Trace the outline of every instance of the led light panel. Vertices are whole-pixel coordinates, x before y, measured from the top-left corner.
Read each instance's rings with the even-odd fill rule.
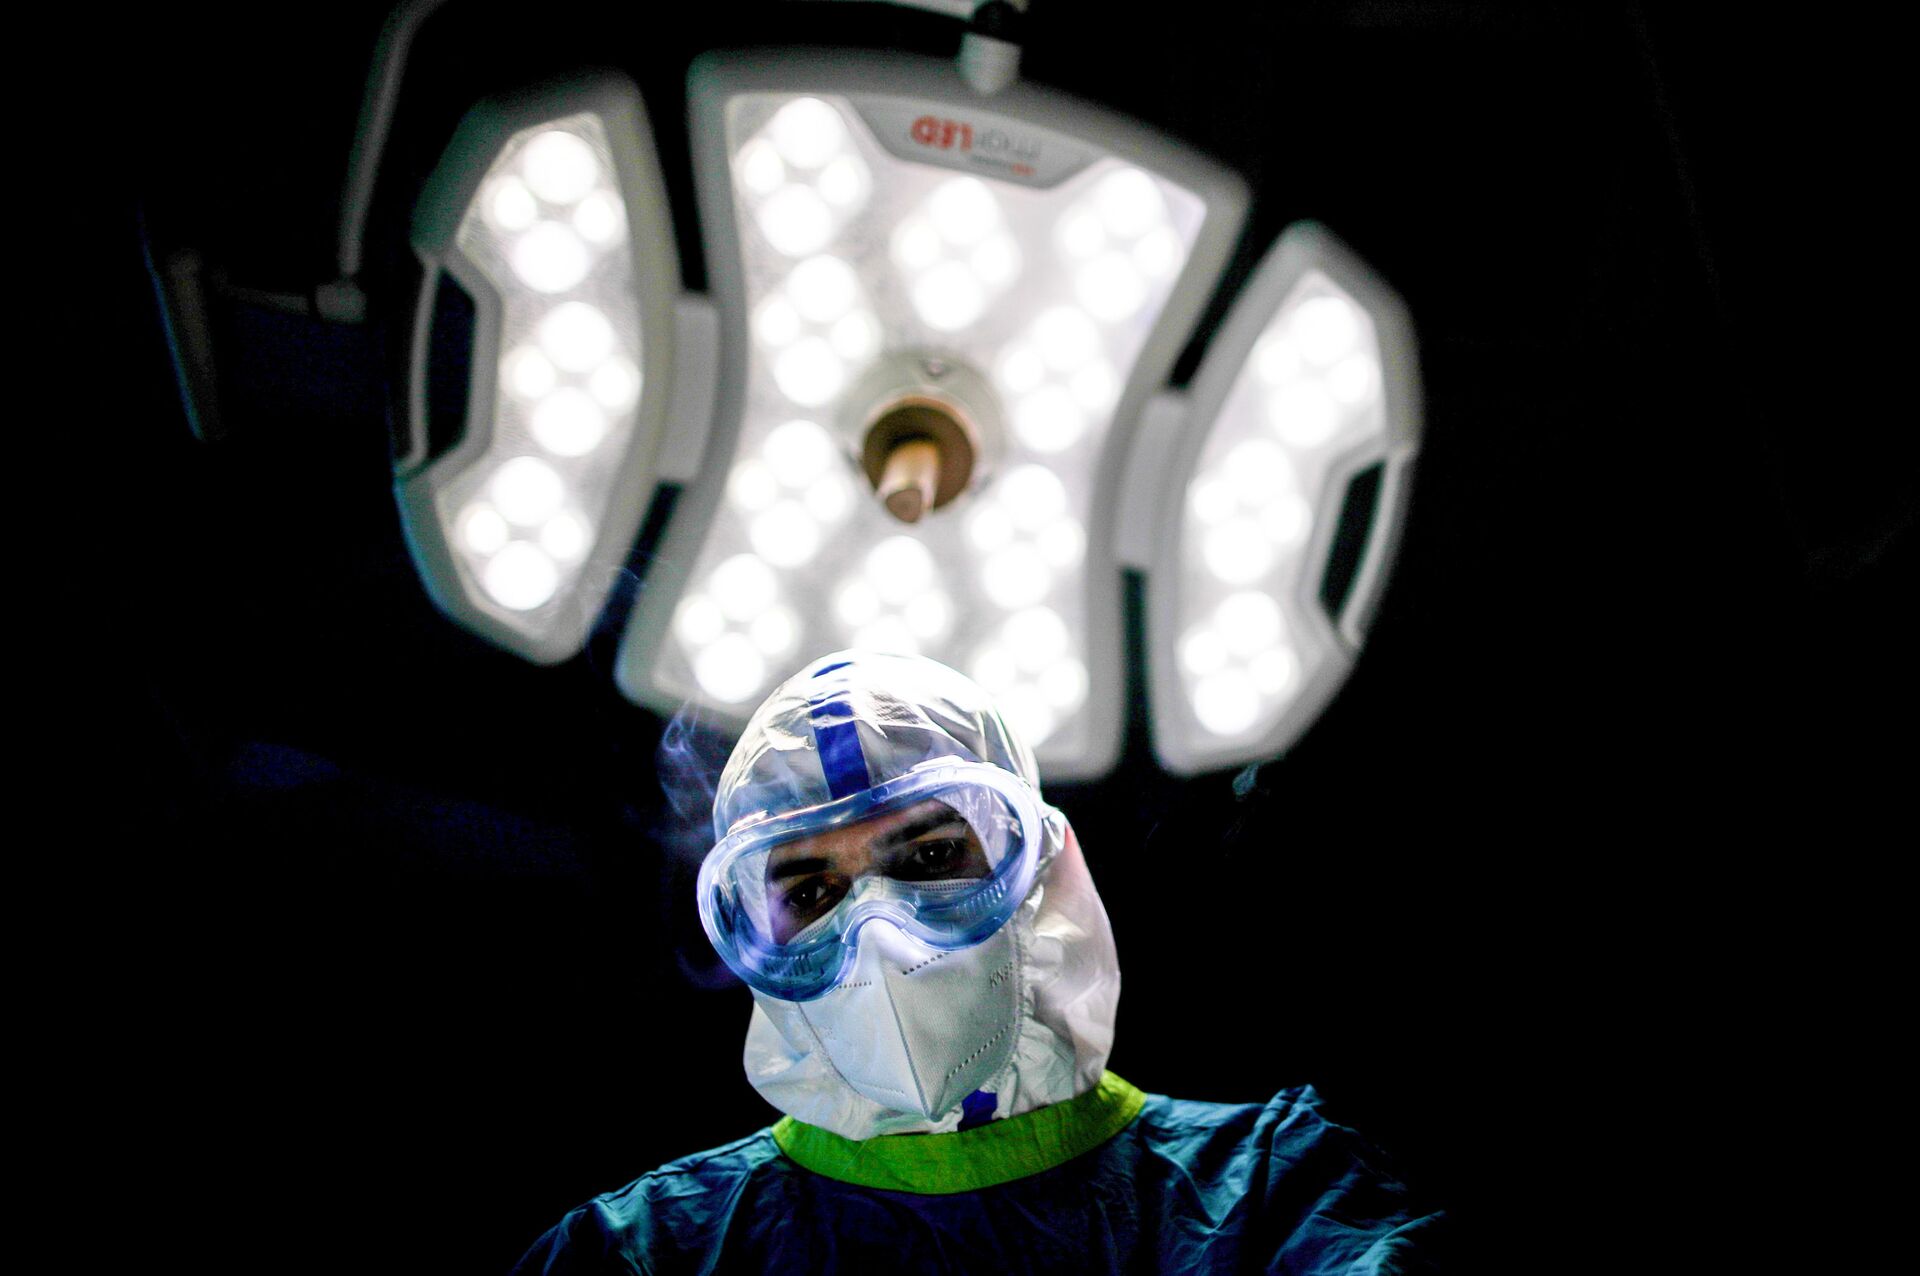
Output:
[[[1094,775],[1108,768],[1119,745],[1121,673],[1117,571],[1109,546],[1120,457],[1140,401],[1164,376],[1229,250],[1245,204],[1238,180],[1132,124],[1023,84],[981,99],[944,63],[896,58],[712,58],[694,67],[691,113],[711,272],[728,334],[726,389],[702,478],[680,501],[621,654],[620,681],[634,699],[670,710],[689,700],[742,719],[773,684],[811,657],[847,645],[929,655],[972,675],[995,695],[1052,776]],[[912,525],[882,508],[857,460],[879,384],[898,388],[900,376],[962,404],[979,428],[978,462],[968,491]]]
[[[399,462],[396,488],[417,565],[442,611],[504,647],[546,664],[578,651],[622,564],[650,495],[672,353],[672,303],[679,289],[665,199],[641,101],[630,83],[605,77],[482,105],[464,120],[415,214],[415,246],[428,270],[416,327],[411,417],[413,452]],[[445,271],[475,300],[475,329],[464,432],[444,454],[429,458],[427,371],[435,294]]]
[[[1152,714],[1155,749],[1169,770],[1187,774],[1269,758],[1284,750],[1319,713],[1349,672],[1397,542],[1420,425],[1413,331],[1398,300],[1360,262],[1316,226],[1290,227],[1255,274],[1202,361],[1169,480],[1176,496],[1163,502],[1148,591]],[[1377,464],[1381,474],[1360,557],[1337,615],[1322,600],[1339,518],[1353,478]]]

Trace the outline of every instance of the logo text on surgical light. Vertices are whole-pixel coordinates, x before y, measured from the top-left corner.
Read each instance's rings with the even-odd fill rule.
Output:
[[[924,115],[914,120],[910,128],[910,135],[915,142],[921,145],[946,150],[953,149],[957,143],[961,150],[972,150],[973,135],[972,126],[964,122]]]
[[[1040,158],[1041,147],[1037,138],[1011,133],[993,124],[977,129],[969,122],[929,114],[916,117],[909,127],[909,136],[916,145],[929,149],[964,153],[975,162],[983,162],[1019,177],[1032,177],[1037,173],[1033,163]]]

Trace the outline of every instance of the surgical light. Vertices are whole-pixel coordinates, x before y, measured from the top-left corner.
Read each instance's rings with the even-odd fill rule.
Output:
[[[1171,771],[1190,773],[1272,757],[1283,751],[1320,712],[1351,671],[1398,540],[1419,433],[1419,398],[1412,330],[1401,303],[1355,256],[1317,226],[1290,228],[1252,276],[1209,348],[1187,395],[1163,399],[1139,457],[1143,487],[1158,494],[1157,514],[1139,517],[1150,536],[1135,537],[1126,557],[1147,571],[1151,718],[1156,752]],[[1343,521],[1350,544],[1341,562]]]
[[[1292,227],[1243,285],[1185,390],[1165,384],[1227,262],[1246,210],[1245,186],[1231,172],[1135,123],[1017,79],[1014,46],[974,30],[955,63],[888,54],[762,52],[703,55],[688,73],[691,170],[711,296],[681,295],[666,196],[637,90],[607,74],[482,104],[463,122],[418,206],[413,238],[427,275],[415,326],[408,437],[395,482],[415,559],[437,603],[463,625],[534,661],[561,661],[581,646],[659,488],[673,489],[614,663],[623,695],[667,714],[695,702],[735,725],[801,660],[844,645],[929,655],[969,673],[992,692],[1051,778],[1096,778],[1117,761],[1125,713],[1123,569],[1145,574],[1145,647],[1153,747],[1166,768],[1184,774],[1275,757],[1317,716],[1351,670],[1398,540],[1420,427],[1412,334],[1402,306],[1356,257],[1315,226]],[[430,373],[447,283],[473,299],[472,369],[462,395]]]
[[[1131,122],[1023,83],[983,96],[951,64],[908,57],[759,53],[701,58],[689,76],[693,160],[711,284],[724,328],[743,337],[724,351],[720,394],[702,471],[679,497],[623,640],[616,676],[630,698],[669,712],[692,700],[737,720],[789,668],[751,637],[763,614],[781,608],[778,649],[806,654],[854,644],[927,654],[961,669],[985,670],[1052,776],[1095,775],[1111,766],[1120,745],[1123,641],[1112,501],[1139,406],[1169,371],[1224,263],[1244,211],[1244,189],[1233,175]],[[750,598],[726,604],[746,561],[759,564]],[[708,613],[681,600],[720,599],[721,625]]]
[[[532,660],[550,664],[577,652],[622,563],[652,492],[674,347],[672,304],[679,287],[664,194],[638,91],[618,77],[606,76],[477,106],[462,122],[415,213],[414,244],[425,270],[409,401],[409,445],[396,464],[396,491],[415,562],[441,608],[472,630]],[[449,281],[471,297],[474,313],[473,354],[462,413],[438,401],[428,367],[437,299]]]

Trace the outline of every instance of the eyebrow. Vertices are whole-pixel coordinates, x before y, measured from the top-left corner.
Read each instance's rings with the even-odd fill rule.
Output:
[[[964,823],[963,818],[958,812],[948,810],[933,812],[894,829],[875,839],[873,846],[878,849],[889,849],[955,823]]]
[[[770,865],[766,878],[771,881],[779,881],[789,877],[811,874],[825,870],[830,866],[828,860],[822,857],[808,857],[788,860]]]

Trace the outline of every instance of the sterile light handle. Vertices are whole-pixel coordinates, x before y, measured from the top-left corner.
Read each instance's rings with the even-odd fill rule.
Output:
[[[1363,645],[1384,586],[1389,577],[1403,532],[1405,508],[1411,492],[1411,468],[1417,449],[1410,444],[1391,450],[1382,460],[1380,488],[1371,513],[1363,553],[1339,615],[1332,618],[1336,632],[1352,654]]]

